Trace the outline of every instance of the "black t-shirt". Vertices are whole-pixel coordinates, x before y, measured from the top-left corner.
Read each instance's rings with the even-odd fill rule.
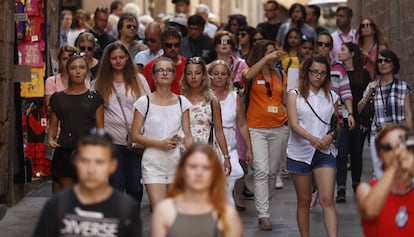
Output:
[[[114,189],[112,194],[105,200],[99,203],[87,205],[81,204],[72,188],[56,194],[45,204],[32,237],[63,236],[71,237],[92,236],[98,236],[138,237],[142,236],[142,226],[140,218],[140,208],[137,202],[127,195],[125,195]]]
[[[179,54],[186,58],[187,60],[193,57],[202,57],[206,64],[208,64],[214,60],[217,56],[213,47],[211,38],[207,37],[209,36],[204,35],[201,39],[196,40],[192,39],[188,36],[187,36],[182,39],[181,46]]]
[[[60,129],[61,129],[58,141],[61,147],[71,149],[75,148],[78,141],[82,136],[89,134],[90,130],[95,127],[95,113],[99,106],[104,104],[104,100],[100,93],[96,91],[88,91],[82,94],[76,95],[69,95],[62,91],[53,94],[50,99],[51,110],[56,114],[60,122]]]
[[[350,85],[353,99],[353,111],[354,115],[358,115],[357,109],[357,105],[360,100],[362,99],[363,95],[364,92],[370,81],[370,76],[369,72],[365,69],[363,69],[362,78],[356,78],[354,71],[347,71],[348,76],[350,81]],[[359,116],[354,116],[354,118],[358,121]]]
[[[262,22],[257,25],[257,28],[262,28],[266,35],[266,39],[273,41],[276,40],[276,37],[280,27],[282,23],[280,22],[276,24],[271,24],[267,22]]]
[[[99,35],[92,29],[87,32],[94,34],[93,35],[95,36],[96,40],[96,48],[94,54],[94,58],[98,59],[100,61],[102,57],[103,53],[104,50],[106,46],[115,41],[116,41],[116,39],[107,33],[105,32],[101,35]]]

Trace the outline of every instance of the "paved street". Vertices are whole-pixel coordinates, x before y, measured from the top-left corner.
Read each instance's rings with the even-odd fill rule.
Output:
[[[241,213],[244,231],[244,236],[251,237],[264,237],[268,236],[277,237],[294,237],[299,236],[296,220],[296,198],[294,188],[290,179],[284,179],[285,189],[275,190],[274,197],[271,204],[271,216],[273,224],[273,231],[261,231],[258,227],[257,218],[253,200],[246,200],[247,210],[246,212]],[[0,223],[1,237],[13,237],[30,236],[38,217],[40,211],[46,200],[51,196],[50,182],[40,189],[29,194],[15,206],[9,209],[5,217]],[[356,237],[363,236],[359,221],[355,202],[349,178],[348,183],[347,202],[343,204],[337,204],[338,217],[339,221],[339,237]],[[319,205],[311,210],[311,236],[319,237],[326,236],[323,223],[322,211]],[[144,236],[149,236],[149,226],[150,216],[148,198],[144,196],[141,213],[144,227]],[[363,180],[365,181],[371,178],[371,163],[369,159],[369,152],[367,148],[364,151],[364,163]],[[248,184],[251,187],[251,178]]]

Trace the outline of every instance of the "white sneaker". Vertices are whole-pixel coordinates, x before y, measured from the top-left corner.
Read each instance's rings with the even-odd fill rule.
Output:
[[[312,197],[310,205],[310,209],[311,208],[315,207],[318,202],[319,196],[319,195],[318,191],[316,191],[312,193]]]
[[[278,189],[283,189],[284,185],[282,179],[280,175],[277,175],[276,179],[275,188]]]

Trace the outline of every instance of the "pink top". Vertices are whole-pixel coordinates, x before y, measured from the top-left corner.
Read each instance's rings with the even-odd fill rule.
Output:
[[[48,77],[45,83],[45,95],[51,95],[55,93],[56,92],[62,91],[67,88],[63,85],[63,83],[61,78],[61,74],[60,73],[54,76]]]
[[[52,76],[48,77],[45,83],[45,95],[52,95],[56,92],[59,92],[65,90],[66,88],[63,83],[62,80],[61,75],[60,73],[55,76]],[[85,80],[85,84],[88,89],[90,88],[90,84],[89,80]]]
[[[378,57],[377,52],[382,51],[380,50],[385,49],[388,47],[385,45],[379,45],[375,44],[374,47],[372,47],[368,53],[369,57],[373,60],[375,61],[377,58]],[[375,67],[375,63],[372,63],[369,59],[365,57],[363,62],[365,67],[368,71],[370,75],[371,79],[371,80],[375,80],[374,75]]]

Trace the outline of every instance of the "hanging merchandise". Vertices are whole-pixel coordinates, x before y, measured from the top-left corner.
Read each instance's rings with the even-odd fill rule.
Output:
[[[20,64],[23,65],[29,65],[33,67],[43,67],[44,62],[43,57],[43,53],[45,49],[45,44],[43,40],[42,41],[36,42],[25,42],[19,43],[18,48],[21,60],[20,59]]]
[[[28,98],[44,97],[44,82],[45,70],[44,66],[41,68],[32,68],[31,77],[31,81],[29,82],[21,82],[21,97]]]

